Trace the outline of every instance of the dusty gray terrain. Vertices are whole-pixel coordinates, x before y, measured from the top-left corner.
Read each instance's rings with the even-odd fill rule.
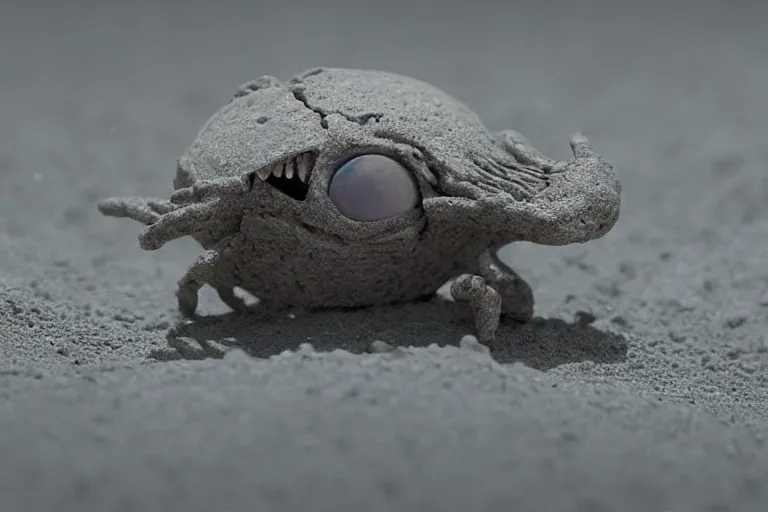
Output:
[[[514,2],[503,12],[472,1],[461,7],[400,6],[388,1],[374,8],[319,2],[315,8],[211,2],[207,5],[94,2],[46,5],[35,1],[4,10],[0,19],[0,511],[19,511],[460,511],[555,510],[594,511],[765,511],[768,506],[768,62],[764,24],[768,11],[748,3],[699,2],[692,6]],[[100,217],[94,203],[108,194],[170,194],[175,161],[206,119],[245,81],[267,73],[287,80],[294,72],[320,65],[385,69],[430,81],[468,103],[493,129],[514,128],[554,158],[567,158],[569,133],[581,130],[617,169],[624,186],[623,214],[614,231],[598,242],[563,248],[510,246],[504,256],[535,287],[538,319],[525,327],[502,326],[501,343],[490,355],[458,346],[470,327],[466,316],[444,301],[350,312],[304,314],[268,321],[230,314],[206,291],[202,321],[178,325],[173,292],[176,281],[200,249],[185,239],[152,254],[139,250],[137,223]],[[402,347],[386,355],[367,353],[374,339]]]

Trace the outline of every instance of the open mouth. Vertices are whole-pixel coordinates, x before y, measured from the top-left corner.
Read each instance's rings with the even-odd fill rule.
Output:
[[[272,186],[295,200],[302,201],[306,198],[309,187],[309,180],[311,171],[315,164],[316,158],[314,152],[304,152],[285,160],[268,165],[258,170],[255,174],[258,178]]]

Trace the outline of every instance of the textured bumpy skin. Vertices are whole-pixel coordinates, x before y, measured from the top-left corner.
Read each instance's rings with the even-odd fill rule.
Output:
[[[409,301],[428,296],[452,279],[452,296],[471,305],[479,338],[491,341],[502,315],[524,322],[533,316],[533,296],[530,287],[495,255],[500,247],[515,240],[554,245],[586,242],[606,234],[618,220],[621,189],[612,167],[598,156],[580,133],[570,139],[574,158],[560,163],[539,153],[517,131],[490,132],[473,112],[451,96],[419,80],[379,71],[322,68],[307,71],[284,83],[268,75],[242,85],[229,103],[207,122],[190,148],[180,157],[170,200],[118,196],[101,201],[98,209],[107,216],[128,217],[147,225],[139,236],[141,248],[153,251],[172,239],[192,235],[205,249],[178,284],[179,309],[187,316],[195,313],[198,291],[205,283],[216,289],[224,303],[237,310],[246,307],[233,291],[238,286],[260,299],[260,307],[354,307]],[[419,198],[417,206],[387,219],[359,222],[340,214],[328,193],[335,171],[355,157],[372,154],[388,156],[412,174]],[[270,174],[293,178],[290,187]]]

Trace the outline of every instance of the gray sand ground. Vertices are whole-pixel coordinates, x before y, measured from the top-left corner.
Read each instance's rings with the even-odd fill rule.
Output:
[[[400,7],[389,1],[372,7],[302,7],[159,4],[88,2],[44,5],[31,0],[0,15],[0,511],[26,511],[484,511],[530,510],[681,511],[768,511],[768,56],[764,25],[768,10],[732,2],[730,10],[708,2],[671,5],[519,2],[502,12],[472,1],[461,7]],[[623,214],[615,230],[599,242],[565,248],[509,247],[506,259],[535,286],[538,320],[522,328],[502,326],[503,347],[489,355],[456,347],[470,326],[445,303],[306,315],[266,322],[230,315],[207,291],[203,303],[206,320],[178,327],[171,347],[165,333],[177,323],[173,285],[199,249],[189,240],[175,242],[155,254],[139,251],[136,223],[100,217],[94,201],[109,194],[169,194],[175,161],[206,119],[245,81],[265,73],[283,77],[319,65],[386,69],[427,80],[468,102],[494,129],[517,128],[546,153],[566,159],[569,133],[581,129],[617,168],[625,188]],[[404,347],[389,354],[365,354],[376,339]]]

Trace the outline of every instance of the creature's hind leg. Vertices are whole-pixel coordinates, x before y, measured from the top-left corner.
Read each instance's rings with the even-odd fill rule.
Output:
[[[220,265],[225,265],[237,257],[237,253],[243,250],[243,239],[239,234],[222,239],[213,248],[199,255],[189,268],[178,284],[177,296],[179,309],[182,314],[189,317],[194,316],[198,303],[198,292],[206,284],[212,286],[226,305],[235,310],[243,310],[247,309],[245,302],[234,294],[234,286],[229,283],[223,283],[222,279],[232,281],[222,276],[227,276],[227,269],[223,269]]]
[[[470,274],[461,274],[453,283],[450,290],[453,298],[458,302],[468,302],[472,310],[477,335],[480,341],[485,342],[493,340],[500,321],[502,300],[500,294],[486,282],[482,276]]]
[[[462,274],[452,283],[451,294],[456,301],[468,302],[472,308],[477,334],[481,341],[492,341],[499,324],[502,315],[514,320],[526,322],[532,318],[534,302],[532,290],[522,278],[499,259],[494,248],[484,252],[479,258],[475,270],[476,274]]]
[[[533,317],[534,307],[534,299],[531,287],[524,279],[498,258],[496,249],[485,251],[479,258],[479,272],[489,285],[497,291],[502,298],[501,312],[503,316],[521,322],[527,322]]]

